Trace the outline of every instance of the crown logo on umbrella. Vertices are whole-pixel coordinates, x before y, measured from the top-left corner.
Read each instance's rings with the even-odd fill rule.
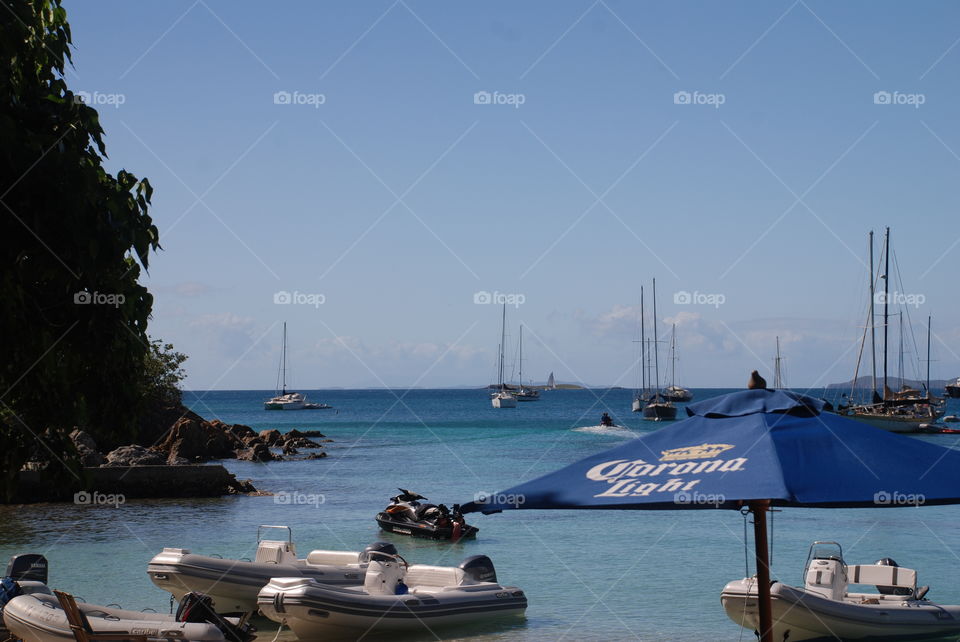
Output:
[[[673,449],[661,451],[662,455],[659,461],[677,461],[699,459],[715,458],[722,453],[735,447],[734,445],[724,444],[709,444],[705,443],[700,445]]]

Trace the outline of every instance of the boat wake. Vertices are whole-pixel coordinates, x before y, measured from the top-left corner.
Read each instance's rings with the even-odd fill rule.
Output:
[[[573,428],[572,431],[594,434],[600,434],[623,437],[637,437],[638,435],[629,429],[623,426],[614,425],[614,426],[595,425],[593,426],[588,426]]]

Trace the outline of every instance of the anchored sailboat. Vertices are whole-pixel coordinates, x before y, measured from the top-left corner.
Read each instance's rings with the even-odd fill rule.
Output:
[[[654,394],[642,410],[644,419],[653,421],[674,420],[677,414],[677,409],[673,402],[666,398],[660,390],[659,369],[659,343],[658,338],[656,304],[656,282],[653,278],[653,326],[654,330],[653,351],[655,379]]]
[[[928,379],[925,393],[921,396],[920,391],[907,389],[895,393],[889,388],[888,369],[889,335],[890,230],[888,226],[885,231],[884,250],[884,273],[880,278],[884,280],[883,313],[883,392],[882,397],[877,391],[875,352],[871,356],[873,367],[871,398],[870,402],[857,404],[853,402],[856,390],[852,389],[850,395],[851,402],[848,406],[841,408],[841,412],[853,419],[867,423],[875,427],[894,432],[919,432],[922,425],[932,423],[944,414],[943,401],[932,396],[929,387],[929,318],[928,323],[928,342],[927,347]],[[871,347],[875,346],[875,279],[873,269],[873,231],[869,233],[870,277],[870,298],[868,318],[861,345],[861,356],[865,345],[867,330],[871,332]],[[860,363],[859,358],[852,385],[856,386]],[[900,381],[903,388],[903,375],[901,371]]]
[[[522,366],[523,326],[521,322],[519,336],[518,371],[518,376],[519,384],[518,389],[514,394],[518,401],[534,401],[539,400],[540,392],[534,388],[528,388],[524,386],[522,378]]]
[[[494,408],[515,408],[517,404],[517,399],[509,390],[505,384],[504,379],[504,355],[505,333],[505,320],[506,304],[504,303],[502,312],[501,339],[499,346],[498,367],[498,377],[497,392],[493,393],[491,397],[491,403]]]
[[[669,401],[678,402],[686,402],[692,400],[693,394],[690,390],[676,384],[676,324],[674,323],[672,327],[671,346],[671,384],[663,392],[664,397]]]
[[[315,409],[330,409],[330,405],[319,403],[309,403],[303,394],[286,390],[287,358],[287,333],[286,322],[284,322],[280,368],[278,375],[278,383],[280,383],[280,389],[275,391],[275,396],[264,403],[264,410],[292,410]]]
[[[551,390],[556,390],[557,386],[555,380],[554,374],[552,371],[549,375],[546,386],[546,389]]]

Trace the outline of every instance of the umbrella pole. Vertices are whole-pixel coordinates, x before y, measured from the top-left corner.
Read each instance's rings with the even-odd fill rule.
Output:
[[[760,642],[773,642],[772,621],[772,613],[770,587],[769,554],[766,521],[766,514],[769,509],[769,501],[753,501],[749,506],[754,515],[754,530],[758,593],[758,600],[760,627]]]

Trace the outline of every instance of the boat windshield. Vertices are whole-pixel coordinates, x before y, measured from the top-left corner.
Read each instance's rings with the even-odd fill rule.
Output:
[[[809,550],[807,561],[804,567],[804,574],[801,583],[805,582],[806,574],[812,560],[833,560],[838,561],[844,566],[846,566],[842,552],[842,548],[839,543],[832,541],[814,541]]]

